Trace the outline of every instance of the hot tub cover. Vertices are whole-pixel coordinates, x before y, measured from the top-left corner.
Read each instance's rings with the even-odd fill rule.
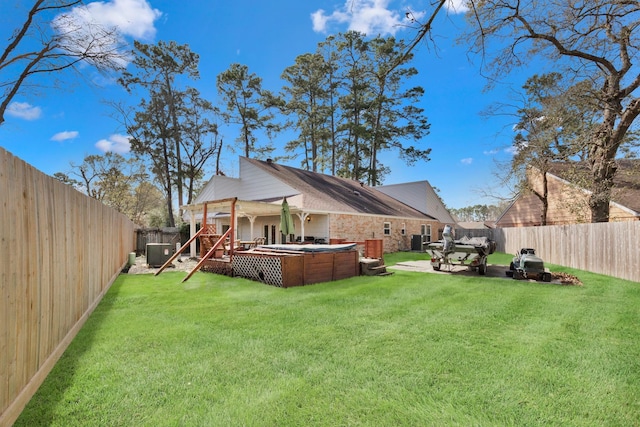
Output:
[[[289,244],[261,245],[256,247],[256,250],[264,249],[275,250],[305,252],[334,252],[352,250],[356,248],[356,243],[348,243],[344,244],[303,244],[305,245]]]

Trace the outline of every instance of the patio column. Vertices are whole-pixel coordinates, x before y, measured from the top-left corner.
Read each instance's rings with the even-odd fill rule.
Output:
[[[191,210],[190,212],[189,210],[190,220],[190,236],[194,236],[197,232],[196,227],[196,217],[195,212]],[[190,247],[190,257],[193,258],[197,256],[196,240],[195,240],[191,242]]]
[[[247,217],[250,222],[250,240],[253,240],[254,238],[254,225],[255,221],[257,218],[257,216],[253,215],[248,215]]]
[[[299,218],[301,223],[301,242],[305,241],[304,240],[305,233],[304,231],[304,227],[306,220],[310,213],[300,212],[296,214]]]

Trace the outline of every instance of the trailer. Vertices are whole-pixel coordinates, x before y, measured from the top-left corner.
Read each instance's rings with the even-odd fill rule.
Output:
[[[471,238],[466,236],[458,240],[454,239],[452,228],[448,225],[444,227],[442,240],[435,242],[428,243],[426,252],[430,253],[431,257],[430,261],[433,269],[437,271],[441,270],[443,266],[447,266],[450,272],[453,265],[462,265],[478,271],[479,275],[485,275],[487,270],[487,257],[495,251],[496,247],[496,243],[486,237],[475,237]]]

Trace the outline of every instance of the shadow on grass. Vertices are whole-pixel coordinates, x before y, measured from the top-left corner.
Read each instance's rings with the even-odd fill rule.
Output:
[[[79,362],[87,351],[91,349],[95,339],[95,335],[111,310],[123,284],[122,276],[118,276],[112,285],[76,336],[62,355],[45,380],[26,406],[14,424],[14,426],[54,425],[56,418],[59,422],[64,415],[57,413],[56,409],[60,408],[62,403],[69,398],[66,391],[79,381],[75,379]]]

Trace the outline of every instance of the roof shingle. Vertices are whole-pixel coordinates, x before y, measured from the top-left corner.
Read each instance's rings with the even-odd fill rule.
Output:
[[[303,203],[305,209],[314,209],[338,212],[348,212],[378,215],[433,219],[433,218],[373,188],[353,180],[308,171],[278,164],[274,162],[245,158],[245,160],[256,166],[261,168],[288,185],[300,191],[304,198]]]

